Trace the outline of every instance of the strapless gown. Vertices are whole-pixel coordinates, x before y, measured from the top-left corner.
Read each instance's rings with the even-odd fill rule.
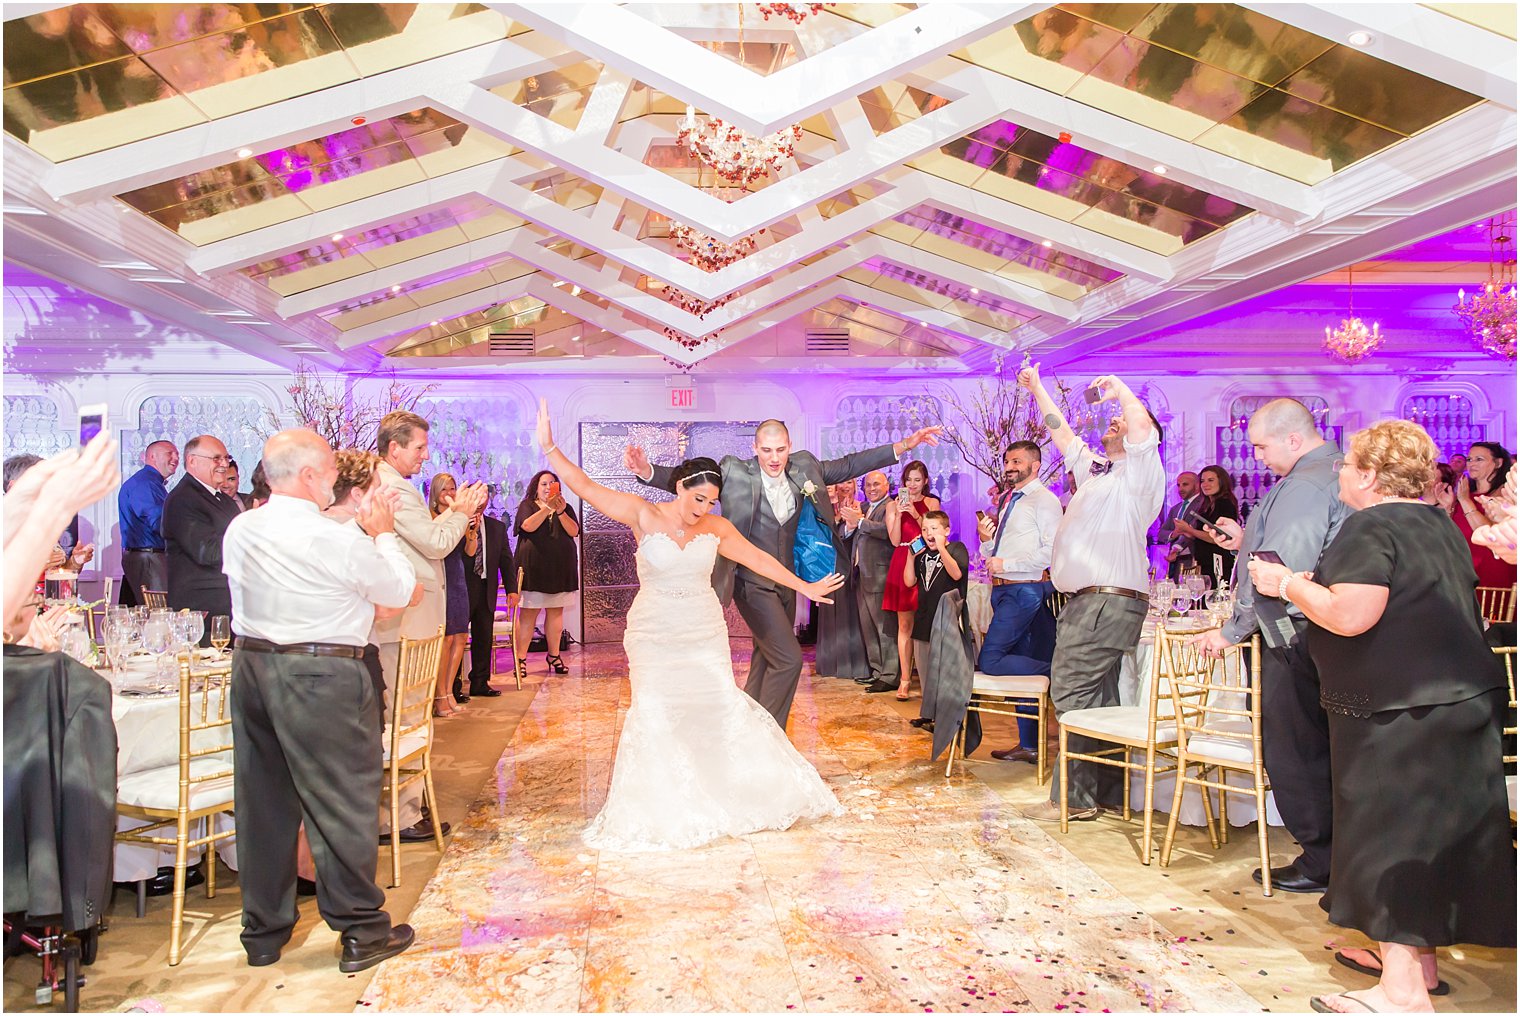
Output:
[[[799,821],[840,814],[844,811],[812,765],[798,753],[770,714],[735,685],[726,620],[710,581],[718,550],[718,537],[700,533],[683,546],[659,533],[644,536],[635,554],[640,589],[629,611],[624,641],[632,693],[617,748],[607,801],[583,833],[584,843],[596,849],[624,852],[684,849],[761,830],[787,828]]]

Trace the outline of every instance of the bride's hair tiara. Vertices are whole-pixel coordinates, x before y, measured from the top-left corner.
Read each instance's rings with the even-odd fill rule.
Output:
[[[694,484],[700,477],[709,476],[721,480],[721,473],[711,470],[703,470],[691,474],[683,478],[680,482],[682,487],[688,487]]]

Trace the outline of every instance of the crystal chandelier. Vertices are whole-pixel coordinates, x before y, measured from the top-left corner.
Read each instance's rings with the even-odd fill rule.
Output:
[[[709,119],[697,118],[693,106],[687,105],[685,119],[680,123],[677,138],[679,144],[728,183],[743,187],[761,179],[795,157],[795,144],[802,139],[801,125],[794,125],[761,138],[757,138],[717,117]]]
[[[758,4],[757,8],[767,22],[772,15],[789,20],[800,25],[806,17],[821,13],[824,8],[834,6],[833,4],[817,3],[808,3],[799,5],[785,4]]]
[[[689,252],[691,263],[710,273],[716,272],[754,253],[759,248],[754,235],[742,237],[732,242],[721,241],[685,223],[671,222],[670,235],[679,247]]]
[[[1352,298],[1353,272],[1348,265],[1348,315],[1336,329],[1325,327],[1325,337],[1322,348],[1331,357],[1344,363],[1354,364],[1368,357],[1382,345],[1383,339],[1378,322],[1373,322],[1370,328],[1359,318],[1354,315],[1354,306]]]
[[[1508,224],[1501,218],[1494,218],[1488,224],[1490,247],[1489,281],[1469,299],[1464,289],[1459,289],[1459,301],[1453,308],[1469,335],[1486,353],[1513,361],[1516,357],[1516,325],[1517,305],[1515,281],[1515,254]]]

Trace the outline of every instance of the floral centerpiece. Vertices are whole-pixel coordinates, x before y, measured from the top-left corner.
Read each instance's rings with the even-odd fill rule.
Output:
[[[393,374],[353,376],[324,375],[304,359],[297,367],[286,390],[291,402],[291,413],[299,423],[320,435],[335,449],[354,448],[373,450],[376,445],[379,424],[386,414],[395,410],[413,410],[419,400],[434,389],[435,385],[409,385],[399,382]],[[356,381],[382,377],[389,382],[379,395],[366,398],[355,394]],[[285,420],[271,410],[268,420],[272,431],[285,427]]]

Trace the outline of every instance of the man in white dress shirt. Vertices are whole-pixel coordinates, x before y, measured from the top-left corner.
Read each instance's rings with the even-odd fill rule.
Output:
[[[1122,410],[1102,437],[1104,457],[1097,456],[1073,431],[1041,382],[1037,366],[1021,370],[1018,382],[1034,395],[1047,427],[1078,485],[1055,537],[1050,571],[1055,588],[1070,595],[1059,620],[1051,677],[1051,698],[1057,717],[1071,710],[1119,705],[1118,682],[1123,654],[1138,644],[1148,607],[1147,531],[1156,517],[1164,497],[1165,477],[1159,454],[1160,426],[1126,384],[1115,376],[1100,376],[1091,383],[1103,401],[1116,400]],[[1096,819],[1103,805],[1120,805],[1125,791],[1121,769],[1089,763],[1074,763],[1068,795],[1071,820]],[[1062,778],[1058,767],[1048,803],[1024,810],[1024,816],[1041,821],[1058,821]],[[1069,743],[1072,751],[1090,753],[1096,746],[1076,736]]]
[[[334,454],[324,440],[309,430],[286,430],[268,439],[262,458],[272,497],[259,511],[240,514],[227,527],[222,558],[232,598],[235,640],[231,701],[243,909],[242,941],[250,967],[275,963],[296,925],[297,836],[304,819],[316,867],[318,911],[342,937],[341,971],[360,971],[406,949],[414,938],[410,925],[392,925],[375,878],[378,853],[378,801],[384,771],[375,689],[363,656],[377,606],[402,608],[411,598],[416,578],[393,533],[394,498],[373,495],[356,516],[363,532],[320,515],[331,504],[337,472]]]
[[[1048,587],[1045,573],[1050,564],[1055,536],[1063,515],[1059,499],[1038,480],[1043,458],[1037,443],[1025,440],[1009,445],[1004,456],[1004,477],[1009,487],[995,515],[982,517],[978,529],[991,583],[992,618],[977,662],[978,671],[991,675],[1050,674],[1053,626],[1044,602]],[[1017,722],[1020,746],[992,753],[1003,761],[1036,762],[1039,732],[1036,720],[1021,718]]]

